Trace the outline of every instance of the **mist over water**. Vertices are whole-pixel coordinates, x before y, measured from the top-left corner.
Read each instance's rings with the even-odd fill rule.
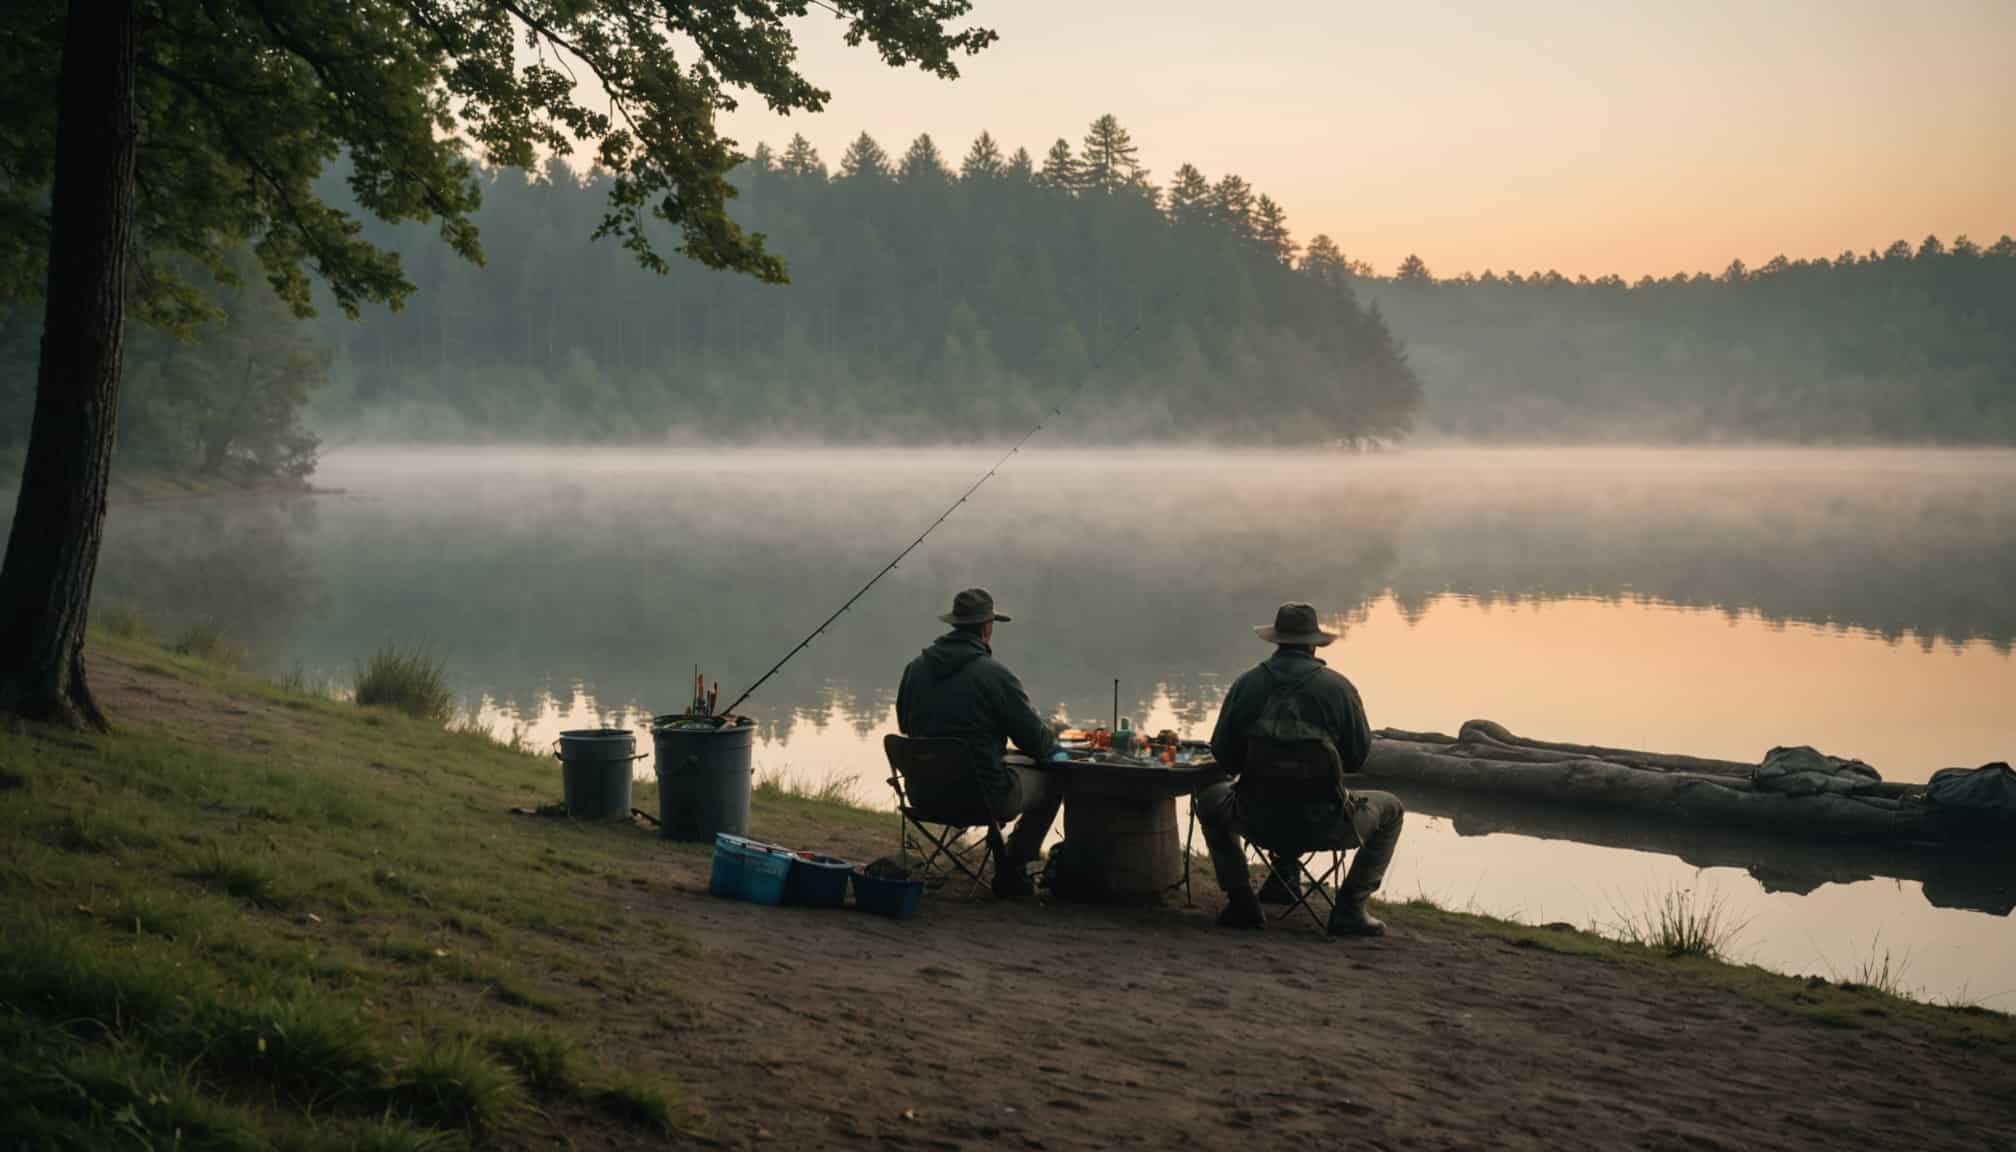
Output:
[[[933,619],[959,587],[984,584],[1015,617],[996,642],[1041,709],[1089,721],[1109,717],[1117,678],[1121,711],[1147,726],[1207,735],[1224,684],[1266,653],[1250,631],[1284,598],[1312,599],[1346,634],[1326,655],[1361,687],[1374,726],[1449,731],[1479,715],[1539,737],[1755,760],[1771,745],[1809,743],[1907,780],[2016,753],[2016,598],[2016,453],[1743,449],[1447,450],[1351,456],[1199,450],[1024,452],[744,708],[764,727],[757,765],[811,781],[856,775],[861,797],[883,802],[881,749],[901,665],[941,629]],[[315,497],[150,504],[113,512],[98,594],[139,603],[161,632],[211,617],[267,670],[344,678],[351,662],[384,640],[432,642],[471,706],[542,741],[561,729],[681,708],[696,664],[732,699],[894,555],[982,472],[999,450],[616,450],[567,448],[342,449],[324,460]],[[2007,1008],[2016,930],[2009,917],[1937,906],[1910,881],[1828,883],[1800,896],[1731,866],[1698,870],[1673,856],[1518,835],[1458,836],[1449,820],[1414,816],[1388,890],[1538,920],[1603,921],[1672,886],[1708,885],[1752,919],[1737,952],[1784,970],[1845,973],[1878,945],[1911,956],[1906,984]]]

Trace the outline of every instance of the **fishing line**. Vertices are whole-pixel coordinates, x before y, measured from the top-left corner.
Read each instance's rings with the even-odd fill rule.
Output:
[[[961,506],[965,503],[1039,432],[1055,417],[1061,417],[1063,409],[1088,385],[1111,354],[1123,346],[1145,326],[1146,316],[1137,319],[1132,327],[1113,342],[1092,365],[1083,379],[1056,402],[1046,415],[1030,429],[913,540],[810,633],[803,638],[760,678],[718,714],[729,715],[820,635],[916,549]]]

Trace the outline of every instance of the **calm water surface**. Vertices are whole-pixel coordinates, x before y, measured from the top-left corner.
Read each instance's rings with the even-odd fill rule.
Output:
[[[763,724],[757,768],[813,784],[854,777],[860,797],[886,805],[879,737],[893,728],[894,682],[957,588],[982,583],[1017,617],[996,642],[1043,710],[1089,721],[1108,716],[1116,677],[1125,713],[1144,726],[1207,736],[1224,684],[1266,653],[1249,629],[1286,597],[1313,599],[1346,637],[1326,655],[1360,687],[1375,726],[1447,731],[1484,716],[1531,736],[1753,760],[1774,744],[1808,743],[1906,780],[2016,755],[2016,598],[2016,454],[1881,451],[1447,451],[1354,458],[1204,452],[1025,453],[745,708]],[[484,719],[543,743],[558,731],[682,707],[695,663],[733,697],[918,532],[992,458],[984,452],[621,452],[586,449],[345,450],[328,457],[317,482],[339,491],[311,498],[153,505],[115,512],[100,583],[104,594],[138,601],[166,627],[210,615],[246,644],[262,667],[345,680],[352,661],[383,640],[431,639]],[[1536,921],[1608,926],[1675,888],[1713,895],[1741,922],[1737,956],[1781,970],[1846,978],[1886,952],[1918,993],[2016,1010],[2016,936],[2003,881],[1926,887],[1835,859],[1662,844],[1681,855],[1633,849],[1638,839],[1470,811],[1461,819],[1416,812],[1397,856],[1387,892]]]

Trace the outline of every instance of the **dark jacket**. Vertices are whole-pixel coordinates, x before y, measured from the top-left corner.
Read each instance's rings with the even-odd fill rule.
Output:
[[[1006,781],[1000,768],[1007,741],[1041,763],[1056,747],[1055,735],[1030,705],[1026,693],[1016,676],[992,656],[991,648],[976,635],[956,630],[940,637],[909,663],[903,674],[897,700],[897,724],[903,735],[926,738],[949,737],[962,739],[974,750],[984,778],[997,785]]]
[[[1275,691],[1293,691],[1305,697],[1304,716],[1321,717],[1321,727],[1330,735],[1346,773],[1360,770],[1369,754],[1371,736],[1363,705],[1353,684],[1318,658],[1298,649],[1279,648],[1274,655],[1240,676],[1228,691],[1210,742],[1216,764],[1230,775],[1238,775],[1245,761],[1248,734]]]

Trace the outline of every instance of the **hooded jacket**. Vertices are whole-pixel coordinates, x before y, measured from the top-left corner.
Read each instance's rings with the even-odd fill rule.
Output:
[[[908,664],[903,674],[897,700],[897,724],[903,735],[922,738],[958,737],[971,747],[986,779],[1005,782],[1001,767],[1007,743],[1012,741],[1019,750],[1041,762],[1056,748],[1055,735],[1029,704],[1027,694],[1015,675],[993,657],[990,647],[977,635],[955,630],[937,639]]]

